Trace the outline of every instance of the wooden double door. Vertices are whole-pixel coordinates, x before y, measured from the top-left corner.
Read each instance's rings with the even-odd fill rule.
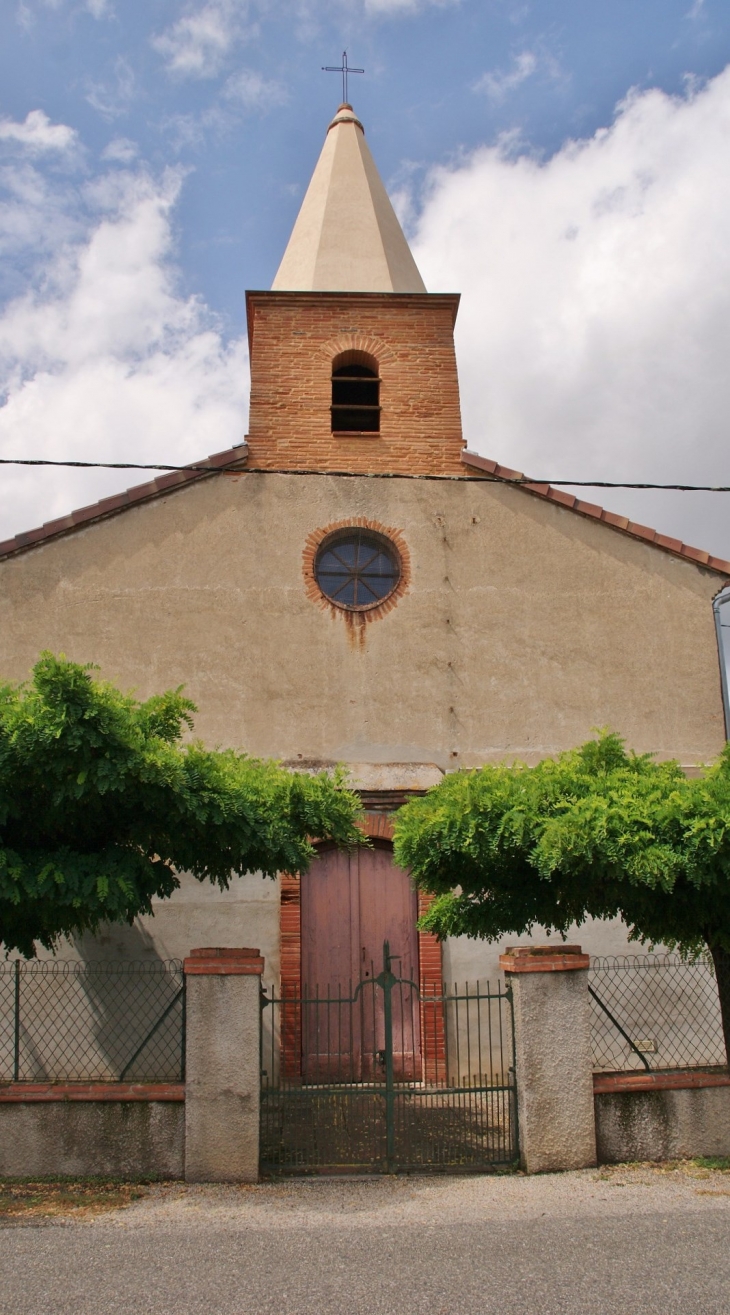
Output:
[[[392,989],[392,1045],[395,1076],[402,1081],[419,1077],[421,1064],[420,1010],[417,991],[407,983],[419,981],[417,914],[417,894],[406,871],[394,865],[390,844],[376,841],[371,846],[349,853],[327,845],[320,847],[317,859],[301,880],[302,1056],[304,1077],[308,1080],[373,1081],[383,1074],[385,1059],[384,991],[376,980],[383,971],[383,946],[389,943],[392,972],[401,982]]]

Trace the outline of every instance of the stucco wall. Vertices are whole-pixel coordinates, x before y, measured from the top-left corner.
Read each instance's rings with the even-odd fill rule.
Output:
[[[185,1106],[183,1102],[103,1101],[75,1101],[0,1104],[0,1174],[10,1176],[54,1175],[182,1178],[184,1171]]]
[[[597,724],[615,727],[633,747],[696,765],[715,756],[724,743],[720,680],[711,602],[722,581],[717,575],[516,489],[484,482],[241,474],[210,479],[0,563],[0,677],[21,680],[44,647],[99,664],[103,676],[143,696],[182,683],[200,708],[195,731],[209,745],[226,745],[296,763],[437,764],[443,771],[516,757],[531,762],[585,740]],[[252,877],[235,881],[227,896],[185,878],[179,895],[134,929],[113,929],[93,946],[75,947],[85,956],[180,957],[199,944],[259,945],[266,959],[266,980],[278,974],[278,907],[276,885]],[[302,567],[307,538],[320,528],[359,517],[399,531],[408,546],[411,575],[408,590],[388,614],[362,627],[307,595]],[[490,976],[497,949],[462,942],[447,951],[447,976],[458,979]],[[600,938],[577,935],[592,952],[621,952],[624,935],[601,929]]]
[[[450,938],[444,943],[443,957],[444,977],[447,982],[461,985],[468,982],[483,981],[495,981],[500,977],[499,958],[505,944],[554,944],[559,948],[564,942],[557,933],[547,934],[541,927],[534,927],[532,935],[507,936],[504,942],[490,942],[466,937]],[[620,919],[601,921],[590,919],[580,926],[573,925],[566,934],[567,942],[580,944],[591,956],[605,956],[644,953],[645,948],[635,943],[629,943],[627,929]]]
[[[690,1089],[603,1093],[595,1095],[596,1137],[598,1160],[602,1163],[730,1155],[730,1086]]]
[[[181,682],[201,707],[195,730],[206,741],[288,759],[436,762],[445,769],[518,755],[530,761],[583,740],[595,725],[610,724],[635,747],[696,764],[716,754],[724,742],[719,672],[711,600],[722,581],[714,574],[513,488],[485,483],[245,474],[208,480],[0,564],[0,671],[5,678],[23,679],[44,646],[101,666],[103,675],[144,695]],[[361,631],[306,596],[301,564],[307,536],[321,526],[362,516],[399,529],[408,544],[412,575],[409,591],[390,613]]]
[[[186,1093],[185,1108],[185,1174],[187,1181],[254,1181],[258,1178],[261,1059],[260,1035],[261,1019],[259,975],[239,974],[230,959],[225,967],[231,971],[187,973]]]
[[[279,882],[254,874],[232,878],[230,889],[226,893],[206,882],[199,882],[187,873],[179,876],[181,887],[170,900],[153,900],[154,917],[139,917],[132,926],[110,924],[95,936],[83,936],[59,946],[58,957],[88,961],[126,959],[146,961],[152,959],[183,959],[195,948],[202,946],[230,946],[251,945],[260,948],[265,964],[263,982],[265,986],[279,981]]]
[[[512,971],[507,975],[514,995],[515,1057],[521,1164],[530,1173],[587,1167],[595,1163],[595,1128],[591,1071],[590,1014],[586,968],[565,971],[557,958],[551,971]],[[585,964],[583,956],[565,956]]]

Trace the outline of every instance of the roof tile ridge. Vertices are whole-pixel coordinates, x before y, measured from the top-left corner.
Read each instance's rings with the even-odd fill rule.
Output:
[[[610,527],[649,543],[662,550],[730,577],[730,561],[717,557],[702,549],[685,544],[679,540],[660,533],[652,528],[632,521],[627,517],[609,511],[598,505],[581,500],[574,495],[545,483],[531,482],[521,473],[464,448],[461,453],[461,463],[481,471],[496,480],[515,483],[519,488],[532,495],[544,498],[579,514],[600,521]]]
[[[174,489],[208,477],[223,468],[243,466],[248,458],[248,444],[244,443],[190,463],[193,468],[162,473],[152,480],[129,488],[71,512],[27,531],[23,531],[0,543],[0,560],[10,557],[28,548],[71,532],[85,525],[108,518],[134,505],[146,502]]]

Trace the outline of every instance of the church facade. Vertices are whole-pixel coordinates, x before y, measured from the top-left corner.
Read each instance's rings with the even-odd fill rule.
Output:
[[[355,981],[377,961],[384,938],[421,979],[459,981],[495,976],[499,947],[459,940],[441,945],[416,931],[418,898],[390,856],[391,814],[411,794],[436,784],[445,772],[513,758],[531,763],[582,742],[596,726],[611,726],[635,749],[678,759],[690,771],[716,756],[726,738],[713,600],[730,579],[730,564],[547,486],[517,483],[517,474],[469,451],[462,436],[453,330],[460,298],[426,291],[351,107],[342,106],[335,117],[273,287],[247,296],[251,370],[250,429],[240,446],[76,512],[0,545],[0,671],[4,679],[24,680],[42,648],[99,665],[102,676],[142,697],[182,683],[199,708],[195,731],[208,745],[228,746],[308,771],[343,763],[361,792],[373,848],[352,857],[324,847],[309,874],[238,878],[225,895],[182,874],[180,891],[132,928],[114,927],[63,952],[84,957],[181,958],[199,945],[259,945],[266,960],[265,981],[290,988]],[[621,952],[626,944],[622,927],[602,924],[580,932],[590,952]]]

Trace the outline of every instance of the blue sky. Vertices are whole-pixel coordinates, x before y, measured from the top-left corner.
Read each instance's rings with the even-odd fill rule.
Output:
[[[614,0],[614,4],[391,0],[283,0],[5,0],[0,58],[0,454],[176,460],[223,448],[243,434],[247,391],[244,290],[270,285],[339,96],[338,78],[319,71],[348,48],[350,62],[367,70],[350,84],[376,160],[402,215],[428,285],[465,294],[457,336],[469,446],[540,475],[730,480],[726,433],[730,244],[727,137],[730,120],[730,6],[715,0]],[[131,481],[125,476],[0,474],[0,538]],[[603,493],[601,501],[730,558],[727,501]]]
[[[339,100],[340,78],[320,72],[322,64],[338,64],[345,46],[352,64],[366,67],[366,75],[351,78],[352,93],[386,182],[416,181],[437,162],[447,163],[506,132],[519,132],[527,148],[551,155],[568,137],[586,137],[611,120],[614,108],[630,87],[657,87],[681,93],[688,76],[711,77],[730,61],[730,6],[713,0],[691,6],[690,0],[615,0],[611,3],[468,3],[438,4],[282,3],[180,4],[178,0],[131,0],[13,4],[8,0],[2,43],[2,113],[17,120],[41,106],[53,121],[74,126],[89,154],[85,167],[92,169],[109,142],[128,137],[154,169],[176,162],[190,169],[177,210],[176,228],[185,287],[202,295],[234,328],[243,326],[243,289],[269,286],[321,145],[324,129]],[[207,12],[210,18],[195,28],[189,20]]]

